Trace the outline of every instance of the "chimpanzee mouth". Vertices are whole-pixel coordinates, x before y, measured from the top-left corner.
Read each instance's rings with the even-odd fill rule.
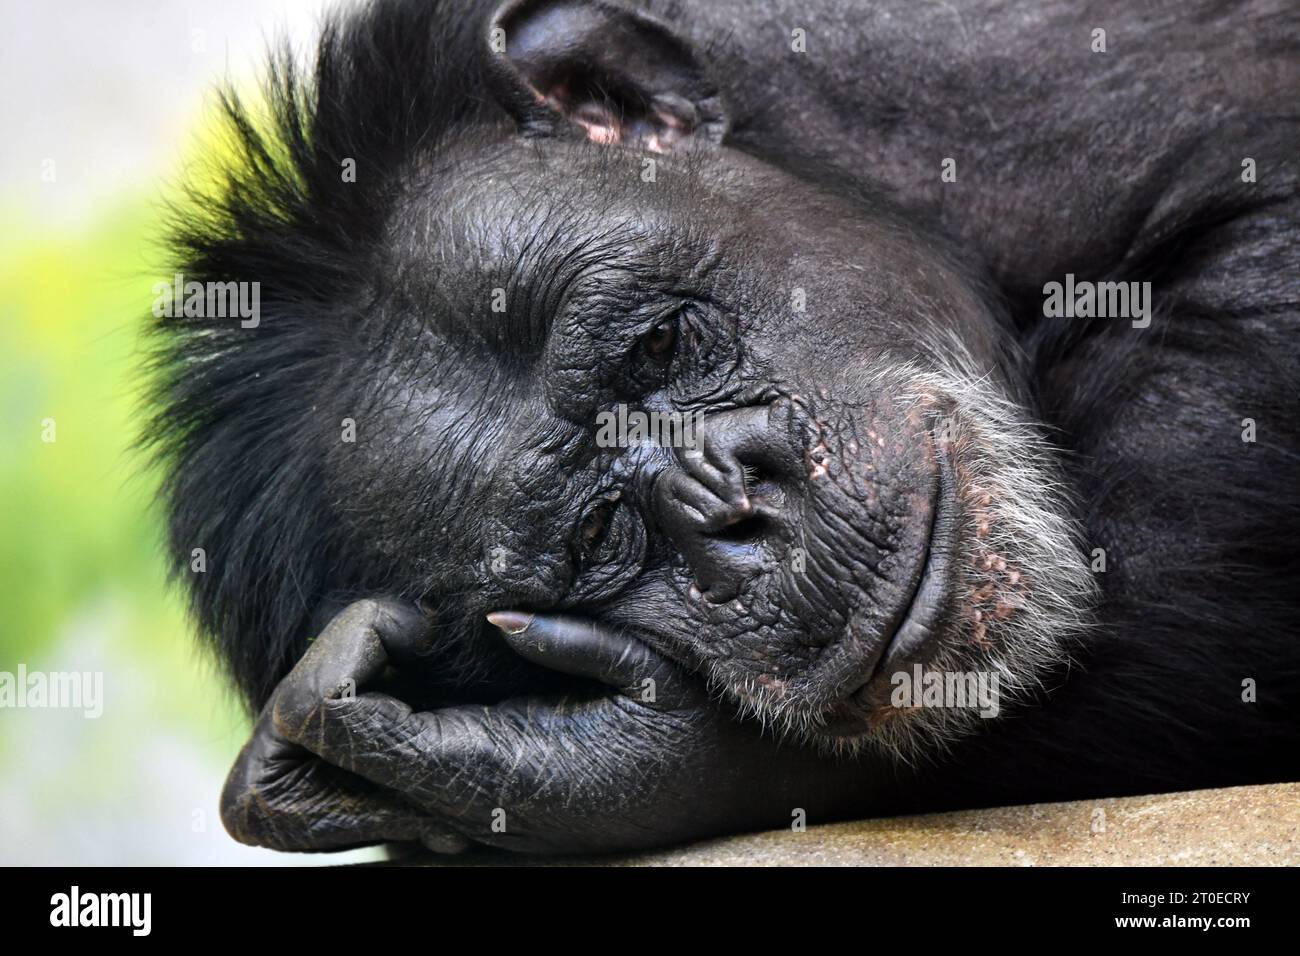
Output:
[[[865,664],[865,676],[830,707],[818,731],[822,736],[837,737],[859,735],[870,727],[870,718],[888,703],[894,674],[917,663],[924,663],[930,659],[946,634],[958,577],[961,515],[957,485],[949,452],[936,446],[934,452],[937,474],[936,500],[922,571],[892,633],[882,639],[879,650]]]
[[[809,587],[783,564],[779,590],[767,592],[788,614],[756,665],[717,653],[705,658],[710,683],[741,705],[742,711],[781,733],[843,755],[867,748],[901,758],[928,753],[978,731],[985,714],[961,703],[917,704],[911,690],[917,674],[965,677],[997,673],[1007,706],[1030,695],[1046,673],[1068,663],[1070,644],[1090,626],[1097,593],[1064,497],[1054,450],[1023,417],[1023,411],[986,384],[974,370],[949,373],[918,371],[904,383],[881,382],[876,391],[894,398],[906,424],[890,431],[873,455],[886,466],[882,483],[877,469],[833,471],[798,518],[805,526],[829,513],[863,521],[887,512],[891,539],[887,566],[881,561],[836,578],[827,573]],[[831,466],[841,465],[847,458],[832,444]],[[833,597],[833,617],[815,601]],[[817,526],[813,541],[834,539]],[[874,535],[862,534],[870,549]]]

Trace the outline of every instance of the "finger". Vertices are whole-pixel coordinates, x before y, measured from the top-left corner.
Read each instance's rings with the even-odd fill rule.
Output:
[[[402,659],[416,653],[419,644],[429,633],[431,622],[412,606],[392,599],[366,599],[352,604],[335,616],[281,683],[272,702],[276,723],[283,726],[295,723],[310,724],[322,700],[352,697],[382,673],[394,658]]]
[[[663,712],[627,702],[628,698],[614,693],[594,700],[558,702],[539,697],[514,699],[490,706],[462,706],[421,713],[389,695],[371,691],[356,698],[323,701],[319,721],[299,741],[329,763],[395,792],[442,824],[478,843],[500,846],[544,846],[548,838],[563,837],[577,807],[588,806],[590,813],[613,813],[627,799],[626,782],[643,780],[685,746],[701,708]]]
[[[516,794],[536,792],[540,776],[553,772],[572,757],[556,747],[548,728],[562,712],[545,707],[542,701],[512,701],[493,707],[470,705],[416,713],[403,702],[383,693],[367,693],[356,698],[324,701],[318,719],[299,736],[295,741],[335,766],[398,793],[459,832],[483,835],[491,832],[493,810],[508,803],[517,807],[523,802]]]
[[[575,676],[591,678],[618,689],[626,696],[661,709],[685,706],[696,702],[703,695],[686,673],[632,636],[589,619],[561,616],[533,615],[510,611],[487,614],[489,621],[500,629],[507,643],[522,657],[541,666]]]
[[[475,706],[448,708],[434,712],[416,712],[406,703],[384,693],[367,693],[356,697],[321,700],[308,722],[285,722],[276,715],[276,731],[286,740],[304,748],[343,769],[384,786],[403,791],[419,789],[422,778],[438,775],[444,766],[460,766],[492,746],[487,708]]]
[[[329,851],[389,842],[418,842],[434,852],[446,853],[462,852],[470,842],[457,832],[423,814],[397,796],[327,763],[279,737],[269,719],[262,719],[238,757],[224,787],[220,803],[222,820],[231,836],[245,844],[287,851]]]

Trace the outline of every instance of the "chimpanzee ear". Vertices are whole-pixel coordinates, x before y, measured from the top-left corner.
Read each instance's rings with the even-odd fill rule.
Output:
[[[727,127],[721,96],[691,44],[655,18],[604,0],[508,0],[493,16],[488,25],[488,73],[497,99],[515,119],[523,135],[552,136],[576,129],[594,142],[627,144],[663,153],[690,139],[716,144],[721,142]]]

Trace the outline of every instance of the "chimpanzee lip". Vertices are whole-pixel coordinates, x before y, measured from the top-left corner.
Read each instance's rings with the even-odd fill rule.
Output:
[[[942,622],[953,594],[959,539],[959,504],[953,466],[948,454],[936,446],[935,457],[938,481],[935,509],[922,573],[900,622],[873,659],[866,676],[850,688],[834,707],[823,730],[832,737],[848,731],[847,724],[860,725],[863,718],[887,699],[892,674],[903,664],[922,660],[942,637]]]

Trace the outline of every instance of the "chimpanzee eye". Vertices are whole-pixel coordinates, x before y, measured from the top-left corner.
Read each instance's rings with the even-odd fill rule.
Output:
[[[578,526],[575,546],[576,556],[580,565],[585,565],[598,553],[608,533],[611,517],[617,505],[617,495],[600,502],[583,517]]]
[[[598,545],[607,525],[607,516],[604,509],[598,509],[585,516],[579,528],[579,542],[584,553],[588,553]]]
[[[641,351],[650,361],[660,365],[666,365],[672,359],[677,343],[678,316],[674,314],[659,321],[640,341]]]

